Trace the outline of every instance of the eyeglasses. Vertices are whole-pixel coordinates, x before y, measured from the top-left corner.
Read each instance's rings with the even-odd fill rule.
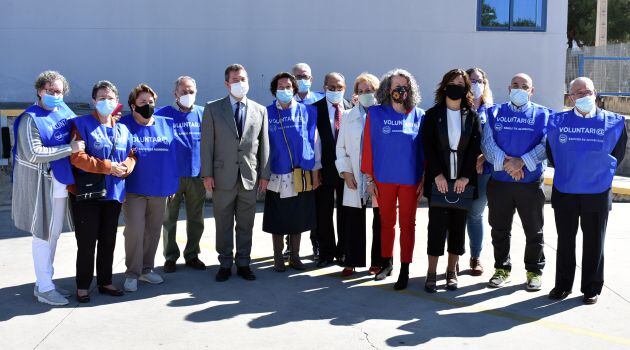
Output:
[[[59,96],[63,94],[63,91],[59,90],[49,90],[47,89],[43,91],[45,92],[45,93],[52,96]]]
[[[595,93],[594,92],[590,90],[585,90],[587,91],[582,91],[574,93],[571,93],[570,96],[573,96],[577,98],[581,98],[587,96],[591,96]]]
[[[302,74],[301,75],[297,75],[294,77],[298,80],[310,80],[311,78],[311,76]]]
[[[483,84],[483,79],[471,79],[471,83]]]
[[[326,86],[326,88],[328,91],[335,92],[344,91],[345,87],[340,85],[336,86]]]

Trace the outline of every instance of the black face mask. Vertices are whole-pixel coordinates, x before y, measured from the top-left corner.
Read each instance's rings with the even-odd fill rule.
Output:
[[[154,113],[154,105],[148,104],[147,104],[143,106],[136,106],[135,108],[135,112],[136,112],[146,119],[150,119],[151,117]]]
[[[392,91],[391,95],[392,101],[397,102],[395,103],[403,104],[407,98],[409,90],[407,87],[403,86],[398,86]]]
[[[458,85],[452,84],[450,84],[446,86],[446,96],[451,99],[454,100],[458,100],[464,97],[466,94],[465,86]]]

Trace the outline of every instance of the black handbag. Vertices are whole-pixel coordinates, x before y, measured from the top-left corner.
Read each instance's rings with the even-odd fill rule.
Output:
[[[94,173],[82,171],[76,171],[76,168],[74,172],[74,177],[77,193],[76,197],[77,201],[92,200],[96,200],[106,198],[107,194],[105,174]],[[115,150],[117,129],[115,124],[113,127],[113,134],[112,147],[108,156],[106,159],[109,159]]]
[[[454,181],[448,181],[448,190],[446,194],[441,193],[434,182],[432,185],[431,199],[429,205],[433,207],[451,209],[458,209],[467,211],[470,210],[472,204],[475,186],[470,185],[466,185],[464,190],[465,191],[459,194],[455,193],[454,188]]]

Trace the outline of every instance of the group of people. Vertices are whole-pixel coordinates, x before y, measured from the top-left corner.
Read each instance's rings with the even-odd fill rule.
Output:
[[[205,271],[206,266],[199,258],[199,242],[204,230],[203,208],[206,191],[212,193],[219,267],[215,280],[228,281],[235,263],[237,275],[248,281],[257,279],[249,264],[257,195],[266,191],[262,229],[272,235],[274,270],[307,269],[300,257],[301,232],[309,231],[317,268],[339,263],[343,277],[354,275],[356,268],[368,267],[366,255],[367,207],[373,207],[371,258],[368,272],[381,281],[392,274],[396,220],[400,230],[400,268],[395,290],[406,289],[414,250],[416,210],[422,195],[428,199],[427,255],[428,265],[424,287],[429,294],[438,291],[437,261],[447,250],[446,290],[458,289],[459,259],[465,252],[465,237],[468,230],[471,276],[481,276],[484,271],[479,259],[484,235],[484,212],[487,205],[495,263],[489,287],[499,288],[511,280],[510,242],[514,213],[518,212],[526,237],[525,255],[526,289],[540,290],[545,258],[543,250],[543,172],[549,162],[555,169],[552,198],[558,239],[555,285],[548,297],[561,300],[571,293],[575,271],[575,238],[580,223],[584,238],[581,287],[584,304],[595,304],[603,286],[604,243],[613,175],[624,156],[627,139],[624,117],[597,107],[593,82],[584,76],[571,82],[569,95],[576,107],[559,113],[533,102],[534,83],[526,73],[515,74],[508,85],[509,101],[494,105],[488,75],[480,68],[449,70],[434,90],[434,106],[426,111],[418,107],[422,96],[414,76],[402,69],[389,70],[380,80],[369,72],[358,75],[352,86],[351,100],[346,100],[346,78],[339,72],[325,74],[322,93],[314,90],[311,67],[299,62],[290,71],[277,74],[270,82],[271,104],[265,107],[248,98],[249,80],[246,68],[236,63],[225,68],[226,97],[197,106],[195,79],[184,75],[175,81],[173,102],[157,109],[157,93],[144,83],[131,90],[127,103],[132,113],[122,116],[118,89],[109,81],[98,81],[92,89],[93,112],[77,117],[62,100],[70,88],[65,78],[55,70],[41,73],[34,82],[37,99],[14,123],[15,136],[12,217],[17,228],[33,233],[32,249],[36,278],[34,295],[41,303],[65,305],[72,294],[53,283],[53,261],[60,232],[74,229],[77,245],[75,296],[79,302],[89,302],[95,256],[98,292],[116,297],[138,290],[138,281],[159,285],[164,278],[154,270],[155,255],[162,231],[166,274],[175,272],[181,254],[187,267]],[[126,277],[121,290],[112,283],[112,266],[119,212],[124,212]],[[187,242],[182,255],[175,239],[181,201],[185,201]]]

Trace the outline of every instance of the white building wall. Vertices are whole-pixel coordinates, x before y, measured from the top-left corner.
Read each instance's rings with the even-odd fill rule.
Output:
[[[177,76],[186,74],[198,79],[199,101],[219,98],[227,94],[223,84],[223,72],[226,65],[237,62],[246,66],[250,76],[250,97],[264,104],[271,102],[268,86],[272,76],[303,60],[312,66],[316,87],[321,87],[324,73],[335,70],[344,73],[350,86],[359,72],[368,71],[379,76],[391,68],[399,67],[407,69],[415,75],[421,87],[424,109],[431,106],[435,87],[444,73],[451,68],[479,66],[488,72],[497,102],[505,101],[510,77],[517,72],[525,72],[533,76],[537,102],[555,108],[562,107],[564,87],[567,0],[548,0],[547,32],[476,32],[477,0],[334,0],[311,1],[245,0],[214,1],[206,0],[113,0],[100,2],[81,0],[2,0],[0,11],[0,101],[30,101],[35,96],[32,85],[37,73],[47,69],[57,69],[69,79],[72,91],[66,100],[72,102],[89,102],[92,83],[106,78],[118,86],[123,102],[132,87],[144,81],[158,91],[159,104],[171,103],[172,83]]]

